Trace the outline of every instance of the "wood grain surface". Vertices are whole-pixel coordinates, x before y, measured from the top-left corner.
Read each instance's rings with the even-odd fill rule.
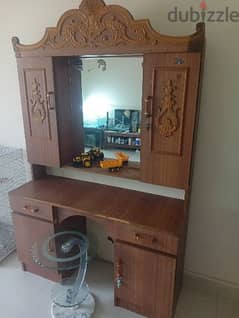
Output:
[[[71,209],[80,214],[89,217],[105,220],[116,221],[125,224],[129,224],[139,226],[143,228],[158,232],[163,232],[176,237],[180,236],[185,222],[184,215],[184,201],[160,196],[131,190],[101,185],[93,183],[48,176],[48,177],[30,182],[10,193],[10,197],[11,201],[18,197],[27,198],[41,202],[48,203],[53,206]]]

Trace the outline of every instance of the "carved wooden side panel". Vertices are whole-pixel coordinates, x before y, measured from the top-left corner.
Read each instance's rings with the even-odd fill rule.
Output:
[[[187,53],[181,54],[170,53],[166,54],[151,54],[145,55],[144,64],[144,74],[143,97],[145,103],[142,124],[141,175],[143,181],[177,188],[188,189],[190,181],[190,176],[194,131],[197,108],[201,55],[197,53]]]
[[[40,121],[43,123],[46,118],[46,109],[45,104],[46,106],[46,100],[42,99],[41,86],[39,82],[36,77],[35,77],[32,83],[32,88],[31,111],[33,119],[37,120],[35,121]]]
[[[33,137],[52,140],[50,122],[47,102],[46,71],[43,69],[24,69],[24,78],[27,97],[27,112],[29,123],[30,132],[30,136]]]
[[[187,81],[187,68],[160,67],[154,69],[154,81],[153,85],[154,89],[153,95],[154,97],[153,106],[154,104],[153,113],[152,139],[152,151],[155,152],[165,153],[177,155],[181,155],[182,149],[182,137],[184,121],[184,116]]]
[[[55,92],[54,86],[53,65],[51,58],[20,58],[18,61],[18,67],[20,83],[20,87],[24,124],[25,130],[28,159],[30,163],[47,166],[60,166],[60,159],[58,133],[56,113]]]

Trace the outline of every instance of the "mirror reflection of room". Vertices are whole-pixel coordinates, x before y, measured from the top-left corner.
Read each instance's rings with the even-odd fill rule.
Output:
[[[98,147],[102,149],[106,158],[114,158],[117,151],[122,151],[129,156],[129,161],[140,162],[140,154],[141,140],[140,136],[141,130],[141,112],[143,71],[142,67],[143,57],[98,57],[96,58],[82,58],[82,81],[83,115],[85,138],[85,151],[89,151],[91,147]]]

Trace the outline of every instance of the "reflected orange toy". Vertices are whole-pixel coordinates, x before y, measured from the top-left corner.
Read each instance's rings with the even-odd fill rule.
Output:
[[[129,160],[129,156],[122,152],[116,152],[115,154],[117,159],[120,160],[122,160],[123,164],[123,165],[127,165]]]
[[[116,159],[110,159],[106,160],[100,162],[100,167],[104,169],[108,169],[113,172],[114,171],[119,171],[123,164],[122,160]]]

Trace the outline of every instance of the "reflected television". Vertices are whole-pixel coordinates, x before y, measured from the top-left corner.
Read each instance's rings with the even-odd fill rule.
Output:
[[[120,131],[124,131],[128,132],[137,133],[140,127],[140,112],[139,110],[125,109],[117,109],[115,110],[114,119],[114,128]]]

